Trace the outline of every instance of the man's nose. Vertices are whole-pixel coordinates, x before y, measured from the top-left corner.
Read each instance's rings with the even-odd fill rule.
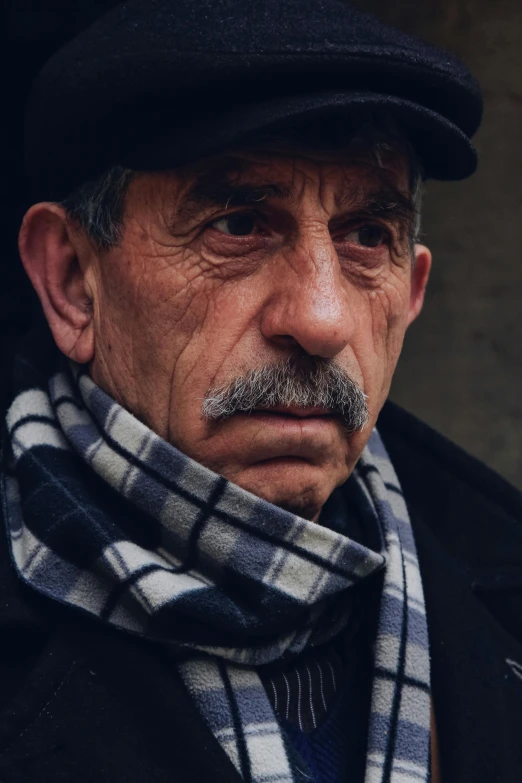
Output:
[[[263,312],[261,330],[266,339],[283,347],[295,347],[295,342],[308,354],[331,359],[340,353],[350,341],[354,328],[353,312],[349,302],[349,283],[343,275],[335,248],[328,231],[327,236],[315,236],[302,241],[290,251],[285,251],[284,259],[277,264],[270,281],[271,292]]]

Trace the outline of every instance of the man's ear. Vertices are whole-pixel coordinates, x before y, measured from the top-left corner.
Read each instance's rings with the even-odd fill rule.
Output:
[[[43,202],[33,205],[25,214],[19,236],[19,251],[25,269],[38,295],[55,341],[60,350],[70,358],[80,363],[88,363],[94,356],[94,333],[92,317],[92,304],[82,267],[79,262],[74,235],[64,209],[57,203]]]
[[[409,326],[419,314],[422,308],[424,299],[425,292],[429,277],[432,260],[432,256],[430,250],[423,245],[416,244],[414,250],[415,257],[412,271],[410,300],[407,325]]]

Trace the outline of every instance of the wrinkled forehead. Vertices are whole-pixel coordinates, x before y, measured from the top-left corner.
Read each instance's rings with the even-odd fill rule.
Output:
[[[307,192],[327,192],[336,200],[344,201],[363,193],[388,191],[406,196],[410,195],[410,163],[406,152],[392,148],[370,149],[363,144],[354,143],[345,149],[337,150],[309,149],[289,146],[282,143],[229,151],[215,156],[179,173],[183,184],[183,200],[193,203],[215,202],[231,204],[242,197],[245,203],[266,200],[282,200],[295,203],[304,197]]]

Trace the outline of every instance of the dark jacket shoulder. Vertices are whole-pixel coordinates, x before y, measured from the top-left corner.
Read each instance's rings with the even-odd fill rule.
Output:
[[[380,415],[379,428],[399,478],[410,514],[417,547],[425,597],[430,643],[433,699],[438,732],[442,783],[485,781],[489,783],[518,783],[522,778],[522,745],[519,740],[522,715],[522,494],[490,469],[426,425],[389,402]]]
[[[384,407],[378,421],[378,427],[396,470],[408,504],[422,513],[423,519],[444,548],[461,561],[463,567],[480,568],[483,580],[489,562],[497,571],[499,566],[506,567],[493,579],[499,587],[510,573],[514,579],[522,568],[522,493],[483,463],[420,420],[389,401]]]

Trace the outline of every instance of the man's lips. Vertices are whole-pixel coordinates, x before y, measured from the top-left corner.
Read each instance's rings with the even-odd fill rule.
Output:
[[[252,466],[259,463],[274,464],[282,460],[286,463],[295,459],[316,464],[324,457],[325,449],[337,448],[342,425],[342,417],[330,409],[317,406],[304,407],[294,406],[274,406],[272,407],[260,407],[250,412],[238,412],[229,419],[229,425],[236,434],[248,455],[248,464]]]
[[[321,407],[309,407],[305,408],[296,406],[273,406],[275,407],[257,408],[252,413],[268,414],[272,414],[302,418],[334,416],[335,414],[329,409]]]

